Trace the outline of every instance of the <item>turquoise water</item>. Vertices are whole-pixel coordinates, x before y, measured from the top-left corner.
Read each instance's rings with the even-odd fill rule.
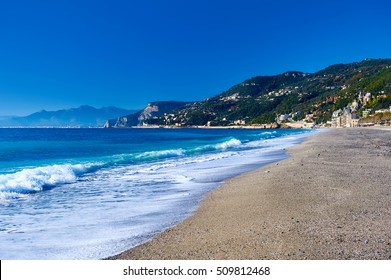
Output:
[[[205,193],[219,185],[223,180],[284,157],[284,149],[299,142],[313,132],[305,130],[230,130],[206,129],[0,129],[0,259],[98,259],[115,254],[146,241],[162,230],[181,221],[193,212]]]

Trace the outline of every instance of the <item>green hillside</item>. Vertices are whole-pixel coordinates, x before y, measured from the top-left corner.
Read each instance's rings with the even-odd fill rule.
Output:
[[[330,120],[333,111],[343,108],[355,100],[361,105],[358,113],[365,109],[389,108],[391,97],[391,59],[368,59],[357,63],[333,65],[313,74],[293,71],[274,76],[262,76],[254,77],[234,86],[218,95],[199,102],[189,104],[182,108],[175,110],[156,119],[147,121],[155,124],[183,126],[200,125],[222,126],[231,125],[239,122],[249,124],[258,124],[273,123],[281,115],[290,115],[290,119],[299,120],[306,118],[316,123],[324,123]],[[373,98],[364,105],[359,99],[359,96],[369,92]]]

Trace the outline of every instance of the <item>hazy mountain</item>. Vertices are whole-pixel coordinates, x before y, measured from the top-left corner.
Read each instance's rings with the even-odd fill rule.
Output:
[[[100,108],[98,109],[87,105],[76,108],[66,109],[55,111],[49,111],[43,110],[24,117],[15,117],[0,119],[0,126],[35,127],[103,127],[107,119],[109,119],[128,114],[133,112],[136,110],[128,110],[119,108],[112,106]]]
[[[18,116],[5,115],[1,115],[0,117],[0,121],[9,119],[17,117]]]

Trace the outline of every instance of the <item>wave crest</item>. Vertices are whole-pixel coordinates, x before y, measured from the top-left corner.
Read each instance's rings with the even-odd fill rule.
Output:
[[[14,197],[21,194],[27,194],[41,191],[46,187],[57,186],[55,185],[62,184],[71,183],[76,181],[78,176],[79,175],[88,171],[89,166],[80,164],[73,165],[69,164],[65,164],[63,165],[55,165],[25,169],[16,173],[0,175],[0,193],[1,195]]]
[[[232,139],[231,139],[222,143],[216,144],[215,147],[217,149],[225,150],[229,148],[234,148],[239,147],[242,143],[241,141],[235,138],[234,138]]]
[[[136,156],[136,158],[141,159],[157,159],[173,157],[179,156],[183,156],[185,153],[186,152],[182,149],[171,149],[173,150],[169,150],[155,151],[145,152]]]

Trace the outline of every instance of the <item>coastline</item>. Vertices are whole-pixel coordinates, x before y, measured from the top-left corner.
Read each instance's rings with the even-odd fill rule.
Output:
[[[264,126],[258,125],[260,126],[244,126],[240,125],[220,126],[177,126],[157,125],[150,125],[146,126],[132,126],[128,128],[139,129],[257,129],[261,130],[268,129],[277,129],[280,127],[275,127],[271,125]]]
[[[20,207],[2,207],[0,214],[2,218],[1,229],[2,257],[8,259],[102,259],[146,242],[162,231],[179,223],[192,215],[208,192],[221,185],[223,181],[286,157],[286,149],[302,141],[314,131],[275,130],[271,131],[195,131],[146,131],[124,130],[120,131],[90,130],[55,131],[50,129],[30,131],[16,130],[12,133],[2,130],[2,139],[26,140],[38,138],[45,142],[37,142],[37,149],[51,155],[54,159],[35,161],[35,147],[29,152],[15,150],[15,160],[2,165],[2,183],[8,184],[0,192],[1,204],[14,204]],[[78,156],[71,164],[62,149],[57,148],[64,145]],[[27,230],[30,221],[22,212],[29,212],[36,221],[33,229]],[[15,144],[11,141],[2,146],[2,151],[13,151]],[[84,206],[78,211],[70,213],[69,209],[77,206],[81,199]],[[15,182],[22,182],[24,186],[14,190]],[[18,154],[23,155],[23,162],[18,161]],[[32,244],[27,240],[36,240]],[[44,206],[45,212],[39,211]],[[28,167],[23,164],[29,162]]]
[[[269,165],[226,181],[223,185],[209,193],[203,201],[195,214],[178,225],[163,232],[152,240],[108,259],[391,259],[391,195],[389,166],[391,166],[391,151],[390,147],[391,131],[358,128],[330,130],[312,136],[300,144],[289,149],[290,158]]]

